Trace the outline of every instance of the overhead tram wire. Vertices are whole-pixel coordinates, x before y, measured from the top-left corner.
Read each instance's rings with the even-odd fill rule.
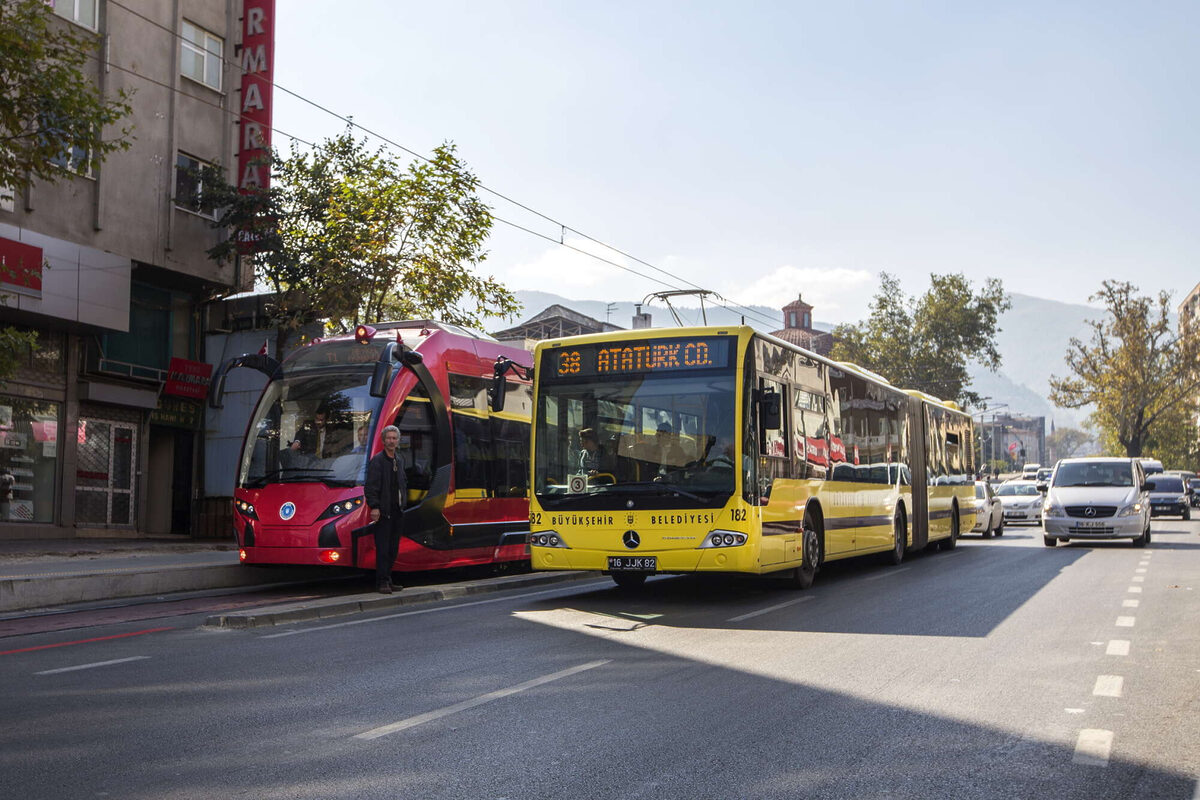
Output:
[[[563,232],[570,231],[585,239],[694,289],[703,290],[698,284],[635,256],[568,225],[478,181],[478,188],[557,227]],[[363,132],[417,159],[433,165],[430,158],[315,101],[272,81],[274,88]],[[638,272],[616,262],[567,244],[564,237],[557,240],[493,214],[493,218],[515,228],[592,257],[597,260],[674,290],[684,288]],[[131,8],[118,0],[109,0],[109,6],[115,6],[182,41],[182,34]],[[724,302],[713,303],[730,312],[737,310],[771,325],[778,324],[777,320],[740,303],[734,303],[719,295]],[[167,85],[129,69],[117,67],[119,69],[176,92],[183,93],[179,88]],[[287,133],[271,125],[271,130],[313,148],[314,143]],[[222,108],[213,102],[201,101],[241,120],[243,116],[240,112]],[[222,55],[220,61],[240,70],[240,62]],[[198,100],[195,95],[185,95]]]

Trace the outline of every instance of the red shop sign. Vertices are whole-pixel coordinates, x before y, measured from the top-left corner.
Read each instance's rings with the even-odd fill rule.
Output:
[[[163,389],[164,394],[194,399],[203,400],[207,395],[209,385],[213,368],[212,364],[174,357],[170,361],[167,379]]]

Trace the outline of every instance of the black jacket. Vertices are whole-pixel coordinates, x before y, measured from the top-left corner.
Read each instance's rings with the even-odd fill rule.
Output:
[[[368,462],[364,490],[366,503],[370,509],[379,509],[381,518],[390,518],[396,508],[403,509],[407,495],[407,482],[404,468],[400,462],[398,452],[395,461],[388,458],[385,452],[381,451]]]

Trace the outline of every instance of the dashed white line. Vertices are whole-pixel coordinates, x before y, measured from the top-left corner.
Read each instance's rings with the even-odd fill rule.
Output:
[[[893,569],[865,578],[864,581],[870,581],[882,579],[911,569],[911,567],[902,567]]]
[[[761,609],[731,618],[726,621],[733,622],[738,622],[803,602],[814,599],[814,596],[809,595],[803,597]]]
[[[1140,600],[1136,599],[1126,599],[1122,601],[1122,606],[1128,608],[1137,608],[1140,604]]]
[[[1110,640],[1106,650],[1107,655],[1127,656],[1130,651],[1130,641],[1126,640]]]
[[[1135,624],[1135,617],[1131,616],[1119,616],[1116,620],[1116,626],[1121,627],[1133,627]]]
[[[1145,581],[1145,577],[1143,576],[1133,576],[1132,581],[1136,583],[1140,583]]]
[[[1137,586],[1130,586],[1127,590],[1128,593],[1143,593],[1143,587]]]
[[[92,663],[37,672],[36,675],[49,675],[94,668],[135,661],[148,659],[150,657],[144,656],[137,656],[126,658]]]
[[[1135,573],[1141,574],[1145,574],[1148,570],[1144,568],[1137,568],[1139,569],[1135,569]]]
[[[1093,696],[1114,697],[1121,697],[1123,689],[1123,677],[1112,675],[1099,675],[1096,680],[1093,691]]]
[[[1079,734],[1072,761],[1082,765],[1107,767],[1114,736],[1113,731],[1098,729],[1082,729]]]
[[[553,673],[510,687],[489,693],[452,705],[372,729],[356,735],[352,738],[370,740],[394,733],[505,697],[557,680],[610,663],[613,659],[606,659],[587,663]]]

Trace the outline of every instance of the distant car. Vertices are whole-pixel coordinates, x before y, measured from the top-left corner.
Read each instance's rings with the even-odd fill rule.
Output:
[[[1050,480],[1053,470],[1051,467],[1044,467],[1037,470],[1035,481],[1038,483],[1046,483]]]
[[[1190,500],[1190,505],[1194,507],[1200,507],[1200,478],[1192,478],[1188,480],[1189,489],[1191,489]]]
[[[994,536],[1002,536],[1004,531],[1004,513],[1003,504],[987,481],[975,481],[975,506],[976,522],[971,532],[981,533],[984,539]]]
[[[1041,465],[1036,463],[1028,463],[1023,466],[1021,478],[1023,480],[1035,480],[1039,469],[1041,469]]]
[[[1000,498],[1004,512],[1004,520],[1008,523],[1026,523],[1039,524],[1041,520],[1042,497],[1035,482],[1023,480],[1013,480],[1003,483],[996,491],[996,495]]]
[[[1138,458],[1087,458],[1065,459],[1057,464],[1051,483],[1044,486],[1046,494],[1043,510],[1044,545],[1054,547],[1058,541],[1129,538],[1139,547],[1149,544],[1151,539],[1150,519],[1151,511],[1145,475]]]
[[[1179,516],[1184,520],[1190,520],[1191,514],[1187,488],[1182,478],[1176,475],[1162,473],[1147,477],[1151,507],[1151,516],[1160,516],[1164,515]]]
[[[1145,458],[1137,459],[1141,465],[1144,472],[1147,477],[1164,471],[1163,465],[1160,460]]]

